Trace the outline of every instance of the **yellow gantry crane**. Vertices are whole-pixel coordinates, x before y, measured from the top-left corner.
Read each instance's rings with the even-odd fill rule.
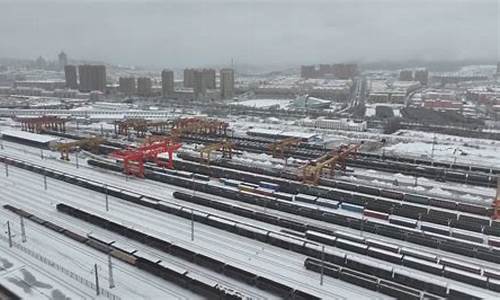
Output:
[[[213,151],[221,151],[222,153],[222,157],[232,159],[233,144],[227,141],[223,141],[221,142],[207,145],[200,150],[200,157],[203,163],[209,164],[210,162],[210,156]]]
[[[273,151],[272,152],[272,156],[275,158],[283,158],[286,151],[288,151],[291,147],[296,146],[302,141],[298,138],[290,137],[292,138],[287,138],[273,143],[269,145],[269,150]]]
[[[333,151],[320,157],[314,161],[309,162],[308,164],[303,167],[303,176],[302,178],[304,183],[309,184],[317,185],[319,181],[324,169],[329,170],[331,176],[333,176],[335,171],[336,166],[339,165],[341,169],[345,170],[346,166],[346,159],[350,156],[356,154],[361,144],[355,144],[348,146],[341,146],[337,151]]]
[[[62,143],[55,146],[56,150],[61,153],[61,159],[69,161],[69,153],[78,149],[79,148],[89,151],[93,153],[98,153],[100,145],[105,142],[105,139],[97,137],[92,137],[90,138],[85,138],[81,140],[76,141],[67,143]]]

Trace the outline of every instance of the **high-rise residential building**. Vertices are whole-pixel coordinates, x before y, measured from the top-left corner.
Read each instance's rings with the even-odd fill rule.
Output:
[[[119,91],[124,94],[128,96],[137,94],[136,93],[136,81],[135,77],[120,77],[119,80]]]
[[[45,69],[47,66],[47,61],[41,56],[39,56],[35,61],[35,68],[41,69]]]
[[[79,89],[83,92],[97,91],[106,92],[106,67],[103,65],[86,65],[80,65],[78,68],[79,77],[80,81]]]
[[[314,65],[305,65],[301,66],[301,77],[304,78],[308,79],[309,78],[315,78],[316,76],[316,69]]]
[[[187,88],[193,88],[194,86],[194,75],[195,69],[189,68],[185,69],[184,68],[183,86]]]
[[[66,83],[66,87],[70,89],[78,89],[78,88],[77,67],[74,65],[65,65],[64,67],[65,79]]]
[[[141,77],[137,79],[137,93],[139,96],[143,96],[146,97],[151,96],[152,92],[152,82],[151,78],[147,77]]]
[[[333,67],[329,64],[320,64],[319,67],[319,75],[321,76],[325,76],[327,74],[331,74],[333,73],[332,68]]]
[[[64,69],[64,68],[68,63],[68,59],[66,54],[62,51],[61,52],[58,56],[58,65],[60,70]]]
[[[203,69],[203,72],[207,89],[216,89],[216,73],[215,69]]]
[[[331,67],[331,71],[334,75],[336,77],[339,79],[348,79],[352,78],[358,74],[358,68],[357,64],[347,63],[343,63],[341,64],[333,64]]]
[[[416,70],[414,74],[414,79],[415,81],[419,81],[422,85],[427,85],[428,83],[428,79],[429,75],[428,70],[424,69],[420,69],[422,70]]]
[[[230,99],[234,97],[234,70],[232,69],[221,69],[220,72],[220,80],[221,98],[224,99]]]
[[[163,70],[161,73],[162,94],[164,96],[172,95],[174,92],[174,72],[171,70]]]
[[[193,85],[194,95],[196,99],[200,99],[204,98],[205,95],[206,97],[206,92],[207,86],[206,81],[203,70],[194,70],[193,75]]]
[[[402,81],[412,81],[414,80],[413,75],[413,71],[411,70],[401,70],[399,74],[399,80]]]

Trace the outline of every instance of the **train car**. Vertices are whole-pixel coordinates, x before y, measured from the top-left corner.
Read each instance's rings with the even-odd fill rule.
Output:
[[[359,243],[344,239],[340,238],[336,238],[336,247],[350,251],[366,255],[368,247],[367,245]]]
[[[447,266],[466,271],[477,274],[481,274],[482,268],[476,265],[464,262],[458,261],[456,259],[443,257],[439,259],[439,263],[445,266]]]
[[[451,230],[451,236],[456,238],[465,240],[472,241],[478,243],[482,243],[485,241],[484,240],[481,234],[478,236],[477,234],[473,235],[468,231],[466,231],[454,228],[454,229]]]
[[[489,216],[490,214],[490,208],[488,207],[465,203],[460,202],[459,204],[458,202],[457,209],[460,211],[465,212],[482,216]],[[486,222],[482,224],[486,225],[489,225],[489,221],[488,224]],[[487,220],[489,220],[487,218],[482,221],[483,222]]]
[[[359,213],[363,213],[364,207],[359,205],[356,205],[348,203],[343,202],[341,205],[341,208],[349,211]]]
[[[257,275],[251,272],[226,264],[227,265],[223,266],[223,271],[225,275],[231,278],[248,283],[253,285],[257,279]]]
[[[276,281],[263,277],[259,276],[256,280],[256,286],[263,289],[267,290],[281,297],[286,298],[293,294],[294,290],[294,289]]]
[[[389,216],[389,214],[375,211],[364,209],[363,214],[368,217],[376,218],[378,219],[387,220]]]
[[[322,272],[327,276],[335,278],[339,277],[340,268],[337,266],[332,264],[319,261],[311,259],[312,258],[307,258],[304,262],[304,267],[305,265],[306,269],[311,270],[318,273]]]
[[[73,232],[69,230],[66,230],[62,233],[68,237],[81,243],[85,243],[88,239],[88,238],[79,234]]]
[[[265,181],[260,181],[259,184],[260,187],[271,190],[278,191],[280,187],[279,184],[274,183]]]
[[[465,282],[472,285],[484,288],[487,288],[487,277],[481,275],[475,274],[454,268],[453,267],[445,266],[444,269],[444,276],[448,278],[454,279],[463,282]]]
[[[423,251],[419,249],[414,249],[406,247],[401,247],[399,253],[400,253],[406,256],[411,257],[417,258],[428,261],[436,263],[438,262],[438,258],[436,255]]]
[[[369,256],[374,257],[380,259],[384,261],[401,264],[401,263],[403,256],[404,255],[385,250],[373,247],[374,246],[369,246],[367,252]]]
[[[429,277],[425,276],[401,269],[395,269],[394,272],[393,280],[401,284],[412,287],[419,290],[428,292],[442,297],[446,297],[448,288],[447,286],[447,282],[434,279],[430,279]]]
[[[362,273],[363,272],[357,272],[353,270],[345,269],[341,269],[340,275],[339,278],[345,281],[353,284],[359,286],[372,290],[376,291],[378,288],[378,280],[376,277],[367,275]]]
[[[316,201],[318,197],[316,196],[305,194],[299,194],[301,193],[294,195],[294,201],[304,202],[314,204]]]
[[[416,228],[417,226],[417,220],[415,220],[399,216],[393,215],[387,216],[390,223],[406,227],[411,228]]]
[[[382,278],[388,279],[392,278],[393,268],[385,264],[379,263],[363,257],[352,255],[347,255],[346,262],[346,267],[368,274]]]
[[[406,193],[405,192],[403,199],[404,201],[421,204],[424,205],[429,205],[430,202],[429,197],[416,194]]]
[[[410,288],[404,285],[397,284],[389,281],[381,280],[378,287],[379,292],[397,298],[395,299],[415,300],[419,300],[423,298],[420,291]]]
[[[292,194],[281,192],[275,192],[271,195],[279,199],[280,199],[288,201],[293,201],[294,197],[294,195]]]
[[[122,261],[135,266],[137,258],[134,256],[123,251],[118,250],[116,249],[115,249],[110,252],[110,255]]]
[[[440,264],[431,262],[417,258],[411,257],[407,255],[406,254],[403,258],[403,265],[406,266],[419,270],[430,273],[438,275],[442,275],[444,268],[444,266]]]
[[[100,242],[90,239],[89,239],[84,243],[91,247],[99,251],[107,254],[111,252],[113,249],[109,246]]]
[[[367,245],[377,247],[377,248],[386,250],[394,253],[398,253],[400,248],[399,246],[385,241],[368,238],[365,238],[365,242]]]
[[[317,197],[315,204],[318,205],[334,209],[338,209],[340,202],[338,201],[333,200],[319,197],[318,199]]]
[[[335,246],[336,240],[337,238],[334,236],[329,235],[318,232],[307,230],[305,233],[306,238],[315,241],[320,242],[327,245],[334,246]]]

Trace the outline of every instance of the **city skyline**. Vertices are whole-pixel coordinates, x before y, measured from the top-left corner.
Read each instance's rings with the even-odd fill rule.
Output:
[[[49,59],[63,49],[71,59],[88,59],[120,65],[183,67],[216,65],[229,66],[232,59],[241,64],[262,65],[308,64],[323,62],[360,62],[409,60],[472,59],[495,60],[499,57],[498,6],[496,1],[405,1],[404,5],[393,1],[358,2],[334,1],[294,1],[283,7],[283,1],[262,1],[251,3],[247,1],[225,2],[190,1],[183,3],[177,1],[155,2],[151,5],[142,6],[136,1],[109,1],[87,1],[69,4],[61,1],[24,1],[18,2],[0,1],[6,16],[0,20],[0,32],[8,42],[0,44],[0,57],[36,58],[40,55]]]

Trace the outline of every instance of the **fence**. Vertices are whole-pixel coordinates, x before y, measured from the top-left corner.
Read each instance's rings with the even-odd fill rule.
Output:
[[[24,246],[13,241],[12,243],[13,247],[18,249],[45,264],[59,271],[73,279],[96,291],[96,287],[95,283],[84,278],[67,269],[45,257],[34,251]],[[99,290],[100,295],[102,295],[112,300],[121,300],[121,298],[115,295],[104,288],[100,287]],[[8,242],[8,238],[0,234],[0,239],[4,241]]]

